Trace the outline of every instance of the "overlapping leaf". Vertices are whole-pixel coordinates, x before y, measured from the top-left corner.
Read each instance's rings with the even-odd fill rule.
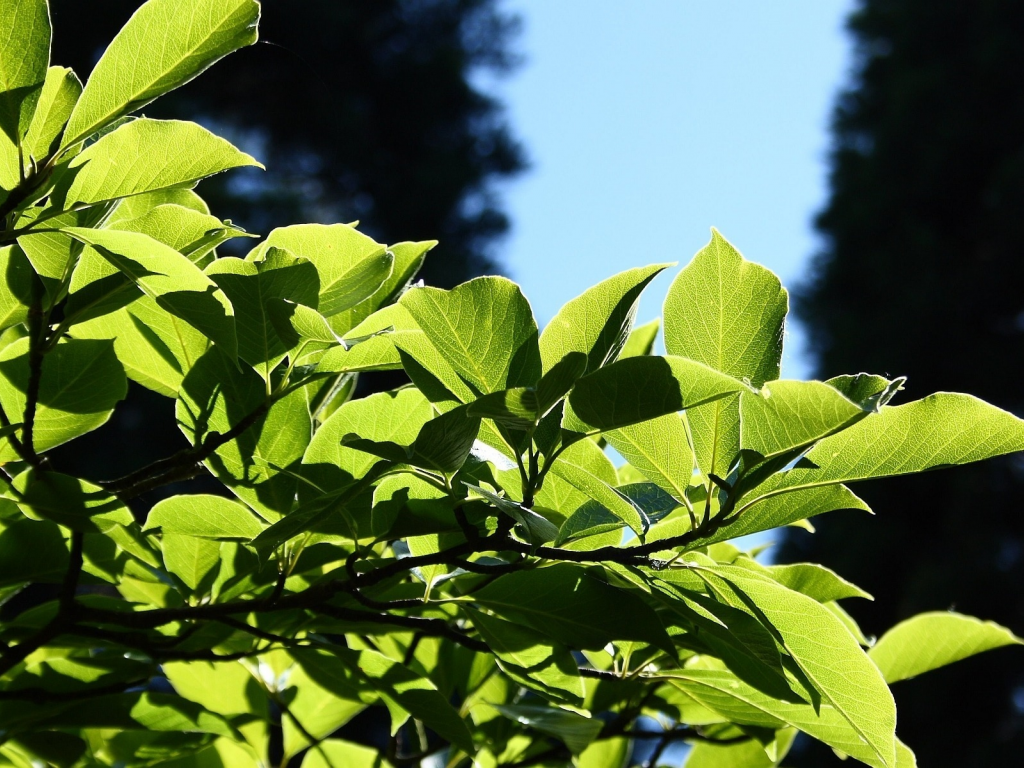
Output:
[[[231,52],[256,41],[260,6],[255,0],[149,0],[132,17],[111,43],[93,70],[66,128],[62,146],[75,144],[120,117],[143,107],[161,95],[188,82],[216,61]]]

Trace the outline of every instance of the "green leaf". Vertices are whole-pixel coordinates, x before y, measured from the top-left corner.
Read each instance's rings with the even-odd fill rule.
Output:
[[[481,498],[499,510],[512,518],[526,529],[532,543],[537,544],[545,543],[554,540],[558,534],[558,528],[543,516],[536,512],[511,499],[502,496],[487,489],[468,483],[463,483],[472,492],[471,497]]]
[[[951,612],[932,612],[917,615],[894,626],[867,652],[880,671],[888,684],[908,679],[980,653],[1007,645],[1024,645],[1024,640],[998,624]]]
[[[806,595],[822,603],[853,597],[872,599],[871,595],[824,566],[812,563],[798,563],[789,565],[776,565],[765,568],[763,572],[771,578],[790,589]],[[736,564],[744,566],[756,562],[742,557]],[[755,572],[762,572],[761,568],[756,568]]]
[[[162,537],[162,544],[164,564],[170,573],[180,578],[183,583],[193,591],[197,590],[200,586],[220,563],[220,543],[214,540],[173,533],[165,533]]]
[[[679,414],[671,413],[646,421],[606,432],[604,437],[629,463],[663,490],[681,502],[686,498],[686,490],[693,478],[694,460],[683,420]]]
[[[788,307],[788,298],[777,277],[765,267],[748,261],[716,230],[712,230],[712,239],[677,276],[669,290],[664,307],[666,348],[670,354],[690,358],[736,378],[747,379],[754,388],[779,377],[784,322]]]
[[[540,349],[545,371],[549,370],[569,352],[576,351],[587,355],[586,373],[590,373],[617,359],[629,337],[640,295],[644,289],[668,264],[659,264],[625,271],[603,281],[564,305],[545,328],[540,341]]]
[[[51,28],[47,0],[6,0],[0,7],[0,129],[16,147],[20,143],[28,128],[46,77],[50,54]]]
[[[447,474],[452,474],[460,470],[467,459],[479,432],[480,420],[469,416],[465,407],[460,407],[436,417],[424,424],[411,447],[411,462],[417,466]]]
[[[56,472],[28,469],[13,479],[13,488],[18,492],[17,503],[23,512],[34,519],[49,520],[78,531],[87,532],[104,532],[117,525],[130,525],[134,522],[130,510],[118,499],[99,487],[86,481]]]
[[[392,713],[394,733],[394,720],[397,709],[403,710],[461,749],[471,754],[475,749],[470,731],[458,713],[438,691],[435,685],[398,662],[372,650],[357,652],[339,648],[336,652],[337,660],[358,676],[384,699]],[[295,655],[308,673],[319,680],[329,677],[337,677],[338,673],[330,669],[332,660],[325,654],[315,654],[308,651]]]
[[[833,613],[813,599],[739,567],[723,565],[700,566],[698,574],[711,573],[731,584],[756,612],[763,616],[778,635],[780,642],[821,695],[844,718],[887,766],[895,765],[895,732],[896,713],[894,701],[878,669],[864,653],[848,630]]]
[[[124,124],[85,149],[72,160],[67,171],[71,181],[63,200],[64,208],[70,208],[82,204],[93,204],[167,188],[193,184],[199,180],[232,168],[247,166],[263,167],[258,161],[195,123],[185,121],[157,120],[142,118]],[[61,190],[62,179],[56,183]]]
[[[170,188],[135,196],[121,200],[108,220],[109,225],[113,226],[119,222],[133,219],[143,216],[154,208],[161,205],[178,205],[205,215],[210,215],[210,209],[203,199],[193,190],[182,188]]]
[[[44,221],[42,229],[51,231],[30,232],[19,237],[18,241],[36,271],[41,276],[51,303],[63,297],[56,294],[70,272],[74,270],[85,247],[83,243],[58,230],[64,227],[93,227],[98,225],[109,212],[109,206],[103,205],[87,210],[66,212]],[[18,222],[19,226],[31,226],[38,216],[50,214],[51,210],[37,207],[28,210]],[[105,274],[113,274],[113,269],[97,253],[91,252]],[[72,289],[76,288],[73,282]]]
[[[280,299],[269,302],[269,315],[282,340],[296,333],[300,339],[337,345],[340,341],[328,322],[319,312],[309,306],[286,299]],[[317,370],[328,370],[319,366]]]
[[[788,296],[776,276],[764,267],[747,261],[716,230],[712,230],[712,239],[677,276],[669,290],[664,307],[664,333],[667,353],[692,359],[758,388],[779,375],[785,317],[788,309]],[[733,458],[739,451],[739,414],[737,401],[731,398],[688,412],[697,462],[705,477],[711,474],[726,477]]]
[[[769,768],[779,765],[779,761],[774,760],[767,755],[763,746],[753,739],[741,743],[720,745],[712,742],[703,742],[695,744],[688,755],[684,768]],[[787,747],[795,735],[795,731],[788,731]]]
[[[127,394],[127,383],[123,369],[109,341],[72,339],[58,344],[43,359],[34,429],[34,446],[37,451],[45,451],[99,427],[108,420],[114,407]],[[29,380],[29,340],[23,337],[0,351],[0,403],[11,421],[21,421],[25,409]],[[0,461],[11,461],[15,456],[12,448],[6,444],[0,451]]]
[[[241,662],[234,661],[215,663],[203,661],[165,663],[161,665],[161,671],[179,695],[223,716],[253,715],[252,721],[238,726],[239,730],[249,744],[262,753],[266,748],[269,736],[268,731],[269,707],[266,695],[257,681]]]
[[[745,389],[743,383],[694,361],[676,357],[642,356],[618,361],[580,379],[568,398],[572,410],[563,420],[563,427],[572,431],[594,434],[624,427],[697,406]]]
[[[740,398],[741,444],[742,448],[756,451],[767,459],[794,449],[809,445],[820,439],[847,427],[866,416],[868,412],[846,398],[836,389],[823,382],[779,380],[765,383],[758,392],[743,393]]]
[[[442,352],[435,348],[424,332],[400,330],[390,334],[389,338],[398,352],[402,366],[417,387],[433,402],[469,403],[479,398],[480,393],[459,374]],[[405,307],[399,304],[397,310],[405,311]]]
[[[373,295],[350,309],[335,315],[331,318],[332,327],[340,334],[347,334],[349,330],[353,329],[374,312],[397,301],[421,268],[428,252],[437,245],[437,241],[426,241],[422,242],[403,242],[388,246],[388,251],[395,257],[390,275]]]
[[[219,539],[252,539],[262,531],[263,527],[253,513],[241,504],[223,497],[204,494],[192,495],[178,495],[161,501],[152,507],[146,521],[145,530],[160,528],[164,533],[179,534],[200,538]]]
[[[220,715],[211,712],[190,701],[174,695],[148,692],[133,692],[94,697],[73,703],[61,709],[56,721],[61,728],[77,729],[82,728],[143,730],[164,732],[209,733],[237,739],[238,735],[233,726]]]
[[[242,230],[213,216],[178,203],[161,203],[150,208],[137,217],[120,217],[107,223],[107,228],[146,234],[171,247],[199,266],[203,267],[207,256],[220,244],[236,237],[253,237]],[[128,213],[123,202],[117,209],[117,213]]]
[[[496,656],[503,671],[519,683],[538,691],[547,697],[557,701],[565,701],[578,706],[582,704],[584,695],[583,682],[579,674],[577,664],[568,649],[538,633],[515,623],[508,622],[468,607],[466,611],[473,621],[473,625]]]
[[[1011,414],[968,395],[939,393],[902,406],[887,406],[847,429],[820,441],[806,455],[817,469],[794,468],[747,493],[737,504],[738,515],[762,499],[800,489],[859,480],[919,472],[944,466],[963,464],[1024,449],[1024,422]]]
[[[165,310],[187,322],[220,346],[226,355],[233,359],[237,353],[237,345],[234,312],[230,302],[216,284],[180,253],[146,235],[138,233],[78,228],[67,228],[66,232],[85,243],[91,245],[126,277]]]
[[[204,463],[210,471],[236,495],[266,519],[275,520],[294,506],[297,480],[289,474],[278,469],[295,469],[310,441],[311,420],[304,392],[296,390],[286,396],[273,402],[266,414],[258,417],[253,424],[238,437],[222,445]],[[213,432],[225,434],[253,413],[267,405],[266,383],[251,369],[240,370],[214,346],[198,360],[183,380],[176,405],[178,425],[192,444],[203,440]]]
[[[390,277],[394,262],[394,255],[388,251],[373,255],[358,262],[349,270],[343,274],[321,294],[319,308],[323,315],[329,317],[348,310],[372,296],[385,282]]]
[[[631,741],[625,737],[609,739],[604,739],[593,743],[576,758],[576,765],[580,768],[627,768],[631,750]]]
[[[399,303],[408,310],[433,346],[468,383],[484,394],[514,387],[536,385],[542,374],[537,337],[537,327],[529,304],[515,283],[501,277],[483,277],[469,281],[449,291],[433,288],[414,288],[403,295]]]
[[[403,475],[390,475],[376,484],[373,495],[371,532],[378,539],[393,538],[459,530],[452,511],[452,500],[445,491],[417,476]]]
[[[115,352],[130,379],[158,393],[172,398],[177,396],[183,378],[210,346],[206,336],[181,319],[163,309],[150,296],[142,295],[129,305],[111,313],[75,325],[72,334],[77,339],[112,339]]]
[[[20,519],[0,520],[0,586],[20,585],[25,582],[60,583],[67,571],[68,549],[60,530],[57,526],[50,523],[21,517]]]
[[[350,742],[334,739],[326,739],[308,751],[302,762],[302,768],[363,768],[390,768],[391,763],[381,758],[377,749]]]
[[[303,224],[273,230],[264,242],[246,257],[246,261],[260,261],[273,248],[283,249],[298,257],[312,262],[319,275],[319,304],[310,304],[331,321],[332,327],[340,335],[350,330],[350,315],[346,313],[338,324],[331,320],[332,315],[344,312],[370,296],[384,284],[391,273],[395,258],[385,247],[348,225]]]
[[[566,646],[576,649],[599,650],[614,640],[633,640],[650,643],[671,652],[672,644],[660,621],[651,608],[632,592],[610,586],[591,575],[583,568],[565,563],[536,570],[521,571],[501,576],[472,595],[474,601],[508,620],[524,624]]]
[[[724,670],[692,668],[660,673],[662,677],[671,678],[672,683],[702,705],[738,724],[759,727],[778,728],[785,724],[791,725],[839,751],[875,768],[903,767],[906,749],[899,741],[895,741],[895,754],[889,762],[884,762],[832,705],[822,702],[818,708],[806,703],[781,701],[765,695]]]
[[[394,370],[402,367],[400,354],[389,335],[391,331],[382,331],[378,333],[362,339],[357,343],[352,343],[348,340],[343,340],[344,344],[340,346],[334,346],[323,355],[317,365],[317,372],[346,373],[373,370]]]
[[[75,144],[120,117],[143,107],[161,95],[188,82],[226,54],[256,41],[260,6],[255,0],[149,0],[131,18],[110,44],[93,70],[71,117],[61,146]]]
[[[277,680],[271,681],[292,714],[315,739],[324,738],[346,723],[377,698],[373,691],[335,657],[327,652],[308,649],[296,649],[290,654],[298,664],[291,665],[283,664],[277,670]],[[294,755],[311,743],[288,716],[282,719],[285,755]]]
[[[33,269],[23,250],[18,245],[0,246],[0,330],[25,322],[32,300]]]
[[[490,704],[493,708],[512,721],[557,738],[564,742],[573,754],[578,754],[584,751],[600,732],[604,725],[602,721],[562,709],[521,704],[517,705]]]
[[[641,326],[634,328],[618,356],[619,359],[652,354],[654,343],[661,325],[660,319],[655,319]]]
[[[679,591],[667,592],[664,588],[654,593],[667,602],[667,607],[684,619],[683,626],[692,627],[692,631],[678,640],[681,644],[700,653],[708,653],[721,659],[736,676],[769,696],[789,701],[802,700],[785,676],[777,643],[770,631],[746,611],[687,589],[690,585],[685,582],[676,586]],[[661,581],[671,583],[676,582],[677,572],[667,571]],[[685,573],[691,579],[693,573]]]
[[[711,534],[693,541],[687,548],[696,548],[754,533],[773,529],[818,515],[837,510],[852,510],[871,511],[867,504],[846,487],[838,484],[805,488],[780,495],[771,495],[771,488],[785,483],[785,473],[773,477],[758,489],[762,494],[757,500],[740,506],[740,511],[732,515],[728,523]],[[674,534],[669,531],[662,532],[651,531],[652,540]]]
[[[402,389],[395,392],[379,393],[344,404],[323,423],[310,442],[303,458],[304,474],[327,491],[343,488],[364,475],[378,460],[367,453],[342,444],[342,439],[350,433],[375,442],[391,442],[400,446],[412,444],[424,425],[434,417],[434,410],[421,393],[414,389]],[[310,494],[309,488],[301,488],[300,494]]]
[[[499,423],[516,428],[527,428],[549,413],[554,406],[563,399],[586,369],[587,357],[581,352],[570,352],[547,371],[535,387],[518,387],[489,394],[472,402],[468,412],[475,416],[490,418]]]
[[[880,376],[863,373],[851,375],[842,375],[828,379],[825,383],[835,388],[850,400],[859,404],[864,409],[877,410],[888,403],[903,386],[906,379],[902,377],[894,380],[889,380]]]
[[[293,331],[284,339],[273,319],[273,307],[279,300],[286,299],[309,306],[316,304],[319,284],[316,268],[309,261],[277,248],[271,248],[266,251],[264,259],[254,263],[235,258],[220,258],[210,264],[204,272],[223,292],[230,301],[235,313],[239,356],[253,367],[269,385],[271,372],[299,339]]]
[[[556,547],[573,539],[594,536],[611,531],[622,530],[624,522],[596,501],[590,500],[577,507],[568,517],[559,530]],[[654,484],[642,481],[620,485],[616,490],[643,512],[653,524],[664,518],[679,506],[679,502]]]
[[[66,123],[82,91],[81,81],[71,69],[55,66],[49,68],[30,124],[23,143],[26,158],[30,156],[40,163],[51,156],[58,149],[58,141],[62,134]]]
[[[576,445],[585,445],[590,441],[582,441],[561,454],[552,464],[549,471],[604,507],[632,529],[639,537],[646,534],[650,521],[646,513],[611,484],[616,482],[617,478],[612,479],[611,483],[592,473],[584,454],[587,449],[576,449]]]

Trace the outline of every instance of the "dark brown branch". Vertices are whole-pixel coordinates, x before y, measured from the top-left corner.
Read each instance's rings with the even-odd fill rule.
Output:
[[[4,648],[0,660],[0,676],[6,673],[32,653],[70,628],[74,626],[77,606],[75,597],[83,563],[83,552],[84,534],[72,531],[68,567],[62,584],[59,607],[55,616],[50,622],[28,638],[17,645]]]
[[[66,621],[59,615],[54,620],[17,645],[7,647],[0,657],[0,675],[5,674],[32,653],[61,634],[66,625]]]
[[[39,704],[86,699],[113,693],[120,693],[135,687],[144,686],[149,682],[149,678],[125,681],[102,686],[90,686],[78,691],[53,691],[39,687],[29,687],[13,690],[0,691],[0,701],[8,700],[15,701],[26,701]]]
[[[490,649],[486,644],[457,630],[441,619],[432,619],[377,613],[371,613],[324,604],[317,607],[316,611],[344,621],[365,622],[406,628],[428,636],[443,637],[474,651],[489,653]]]
[[[164,485],[193,477],[203,470],[199,465],[219,448],[240,436],[256,423],[269,409],[271,402],[266,401],[224,433],[212,432],[207,434],[202,441],[191,447],[154,462],[118,479],[99,482],[102,487],[124,499],[129,499]]]

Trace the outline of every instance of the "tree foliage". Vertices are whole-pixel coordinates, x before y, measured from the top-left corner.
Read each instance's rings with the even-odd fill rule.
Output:
[[[796,305],[812,339],[819,376],[831,376],[857,366],[907,376],[916,396],[937,389],[969,391],[1019,415],[1024,407],[1020,384],[1024,345],[1021,298],[1024,180],[1020,138],[1024,130],[1024,99],[1014,84],[1024,75],[1024,6],[1011,0],[974,3],[864,0],[849,22],[857,52],[856,77],[836,105],[830,198],[817,223],[825,245]],[[849,515],[830,518],[813,537],[798,532],[789,537],[779,558],[819,560],[863,585],[878,598],[860,613],[866,629],[875,634],[919,611],[955,608],[1000,621],[1020,633],[1024,628],[1024,604],[1010,589],[1024,580],[1024,484],[1017,461],[1003,459],[956,473],[898,480],[865,489],[864,498],[879,514],[868,523]],[[1024,658],[990,656],[896,688],[902,732],[919,747],[923,763],[974,766],[1013,764],[1024,750]],[[808,765],[838,764],[821,751],[808,754]],[[956,739],[934,739],[934,733],[953,729]],[[978,680],[984,680],[989,694],[977,701]]]
[[[217,211],[251,231],[264,231],[297,221],[361,221],[361,230],[386,243],[402,238],[441,239],[441,252],[421,272],[432,284],[449,287],[495,268],[495,245],[508,228],[508,219],[495,192],[495,184],[523,170],[523,151],[513,135],[500,104],[478,85],[480,74],[501,76],[517,63],[512,47],[517,19],[499,9],[495,0],[303,0],[300,10],[293,0],[262,0],[261,41],[146,109],[153,117],[187,116],[239,140],[267,164],[267,172],[241,173],[208,180],[202,194]],[[89,71],[104,46],[143,0],[103,0],[99,6],[74,0],[50,0],[57,35],[54,41],[55,58],[82,73]]]
[[[989,649],[1022,643],[1005,628],[957,614],[923,614],[896,627],[872,647],[839,601],[868,595],[816,563],[767,566],[729,540],[839,509],[867,509],[845,484],[970,462],[1024,450],[1024,420],[970,396],[946,393],[891,406],[903,382],[866,374],[807,382],[777,380],[788,296],[771,271],[746,260],[718,232],[672,282],[665,303],[665,356],[651,353],[657,326],[632,327],[639,294],[667,264],[621,272],[568,303],[542,332],[517,285],[501,277],[480,277],[448,290],[411,284],[434,242],[377,243],[351,225],[303,224],[276,229],[242,259],[216,253],[218,244],[245,233],[213,217],[191,188],[200,177],[257,162],[198,126],[132,116],[134,111],[255,38],[260,5],[252,0],[150,0],[112,42],[84,88],[69,90],[56,130],[52,95],[72,79],[64,69],[47,69],[48,17],[44,0],[0,4],[0,40],[21,40],[28,75],[3,58],[5,124],[0,375],[3,476],[0,482],[0,761],[17,766],[415,765],[436,754],[452,766],[573,765],[622,768],[654,744],[652,763],[672,741],[691,743],[688,766],[776,766],[800,731],[869,766],[912,767],[914,755],[896,736],[896,708],[888,685]],[[190,447],[116,478],[93,481],[64,472],[49,451],[99,428],[124,398],[128,378],[166,397]],[[412,385],[353,399],[353,378],[362,372],[400,368]],[[144,509],[142,494],[202,475],[217,479],[224,494],[182,493]],[[390,735],[379,742],[347,726],[375,713],[386,717]],[[610,444],[629,462],[616,468],[603,450]],[[53,134],[37,157],[30,137]]]

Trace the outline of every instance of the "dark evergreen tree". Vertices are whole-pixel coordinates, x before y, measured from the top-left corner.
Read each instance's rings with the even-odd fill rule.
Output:
[[[857,43],[853,84],[841,95],[835,112],[830,201],[816,221],[825,245],[797,302],[799,315],[808,327],[820,377],[861,370],[909,376],[905,400],[941,389],[969,391],[1018,414],[1024,411],[1024,137],[1024,4],[1016,0],[864,0],[848,23]],[[869,524],[847,512],[820,521],[818,534],[792,533],[781,553],[782,560],[808,559],[822,561],[875,594],[876,602],[852,607],[867,632],[875,632],[918,611],[950,608],[989,617],[1024,635],[1024,468],[1012,459],[859,489],[878,515]],[[1024,753],[1024,652],[979,657],[922,680],[895,685],[900,714],[898,733],[916,748],[921,766],[1016,766]],[[820,766],[834,764],[827,750],[810,750],[786,763]]]

